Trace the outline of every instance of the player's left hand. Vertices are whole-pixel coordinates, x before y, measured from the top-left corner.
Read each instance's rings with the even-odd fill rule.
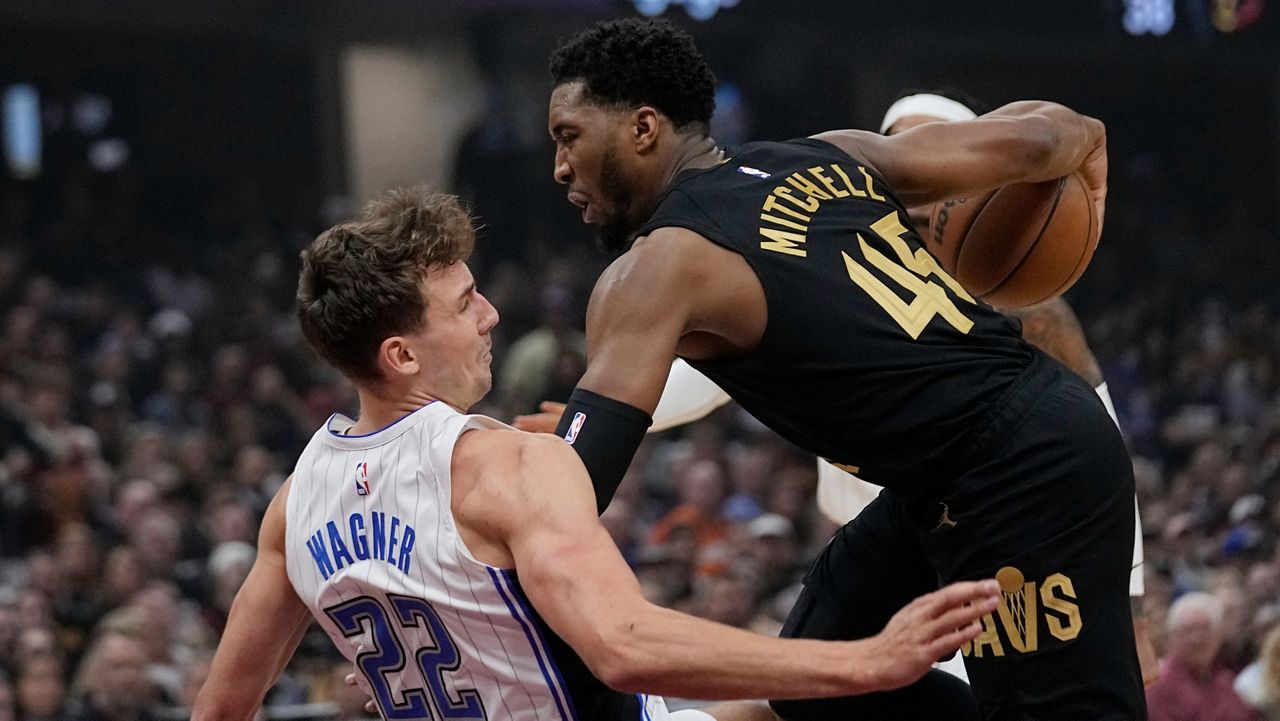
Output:
[[[1095,204],[1100,232],[1103,224],[1107,191],[1108,162],[1105,127],[1102,127],[1100,143],[1087,155],[1079,171]],[[1094,119],[1088,119],[1101,126],[1101,122]]]
[[[525,415],[520,415],[515,418],[512,425],[519,430],[537,433],[554,433],[567,404],[549,401],[544,401],[539,404],[540,413]]]
[[[372,689],[361,675],[353,671],[344,677],[345,684],[349,686],[357,686],[369,699],[364,706],[365,711],[371,714],[377,715],[379,714]],[[364,648],[363,644],[358,644],[356,651],[357,658],[363,652]]]

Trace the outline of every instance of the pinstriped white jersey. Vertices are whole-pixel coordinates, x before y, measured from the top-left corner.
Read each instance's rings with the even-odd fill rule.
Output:
[[[375,433],[359,436],[344,434],[355,422],[337,413],[314,435],[298,461],[286,507],[286,562],[291,584],[336,645],[367,679],[385,719],[506,719],[535,721],[606,719],[665,720],[669,716],[661,698],[614,692],[592,677],[579,657],[545,625],[524,595],[515,572],[477,562],[460,539],[451,512],[451,456],[457,439],[465,429],[507,427],[487,417],[462,415],[442,402],[433,402]]]

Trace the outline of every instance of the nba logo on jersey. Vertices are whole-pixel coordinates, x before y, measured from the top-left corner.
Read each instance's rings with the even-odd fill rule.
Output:
[[[582,412],[577,412],[564,438],[571,445],[575,442],[576,438],[582,427],[586,418],[586,414]]]
[[[761,170],[748,166],[738,166],[738,172],[760,178],[767,179],[771,177],[771,174]]]
[[[357,494],[361,496],[365,496],[369,495],[370,491],[368,476],[367,462],[361,462],[356,465],[355,474],[355,485]]]

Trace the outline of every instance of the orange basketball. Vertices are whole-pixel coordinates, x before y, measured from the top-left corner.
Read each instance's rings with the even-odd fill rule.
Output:
[[[1061,295],[1077,281],[1089,263],[1098,244],[1100,229],[1095,205],[1079,172],[1056,180],[1008,185],[976,198],[952,200],[935,205],[929,222],[928,247],[944,268],[970,293],[999,308],[1021,308]]]

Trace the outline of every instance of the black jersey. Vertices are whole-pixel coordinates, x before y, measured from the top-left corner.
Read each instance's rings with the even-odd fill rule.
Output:
[[[932,258],[888,184],[863,163],[822,140],[747,143],[714,168],[683,173],[674,181],[640,234],[671,226],[685,227],[743,256],[760,279],[768,307],[767,327],[757,348],[743,359],[690,363],[716,382],[748,411],[789,440],[862,476],[910,497],[924,492],[924,484],[954,474],[958,453],[981,427],[983,416],[1030,362],[1034,351],[1022,340],[1018,323],[970,296]]]

